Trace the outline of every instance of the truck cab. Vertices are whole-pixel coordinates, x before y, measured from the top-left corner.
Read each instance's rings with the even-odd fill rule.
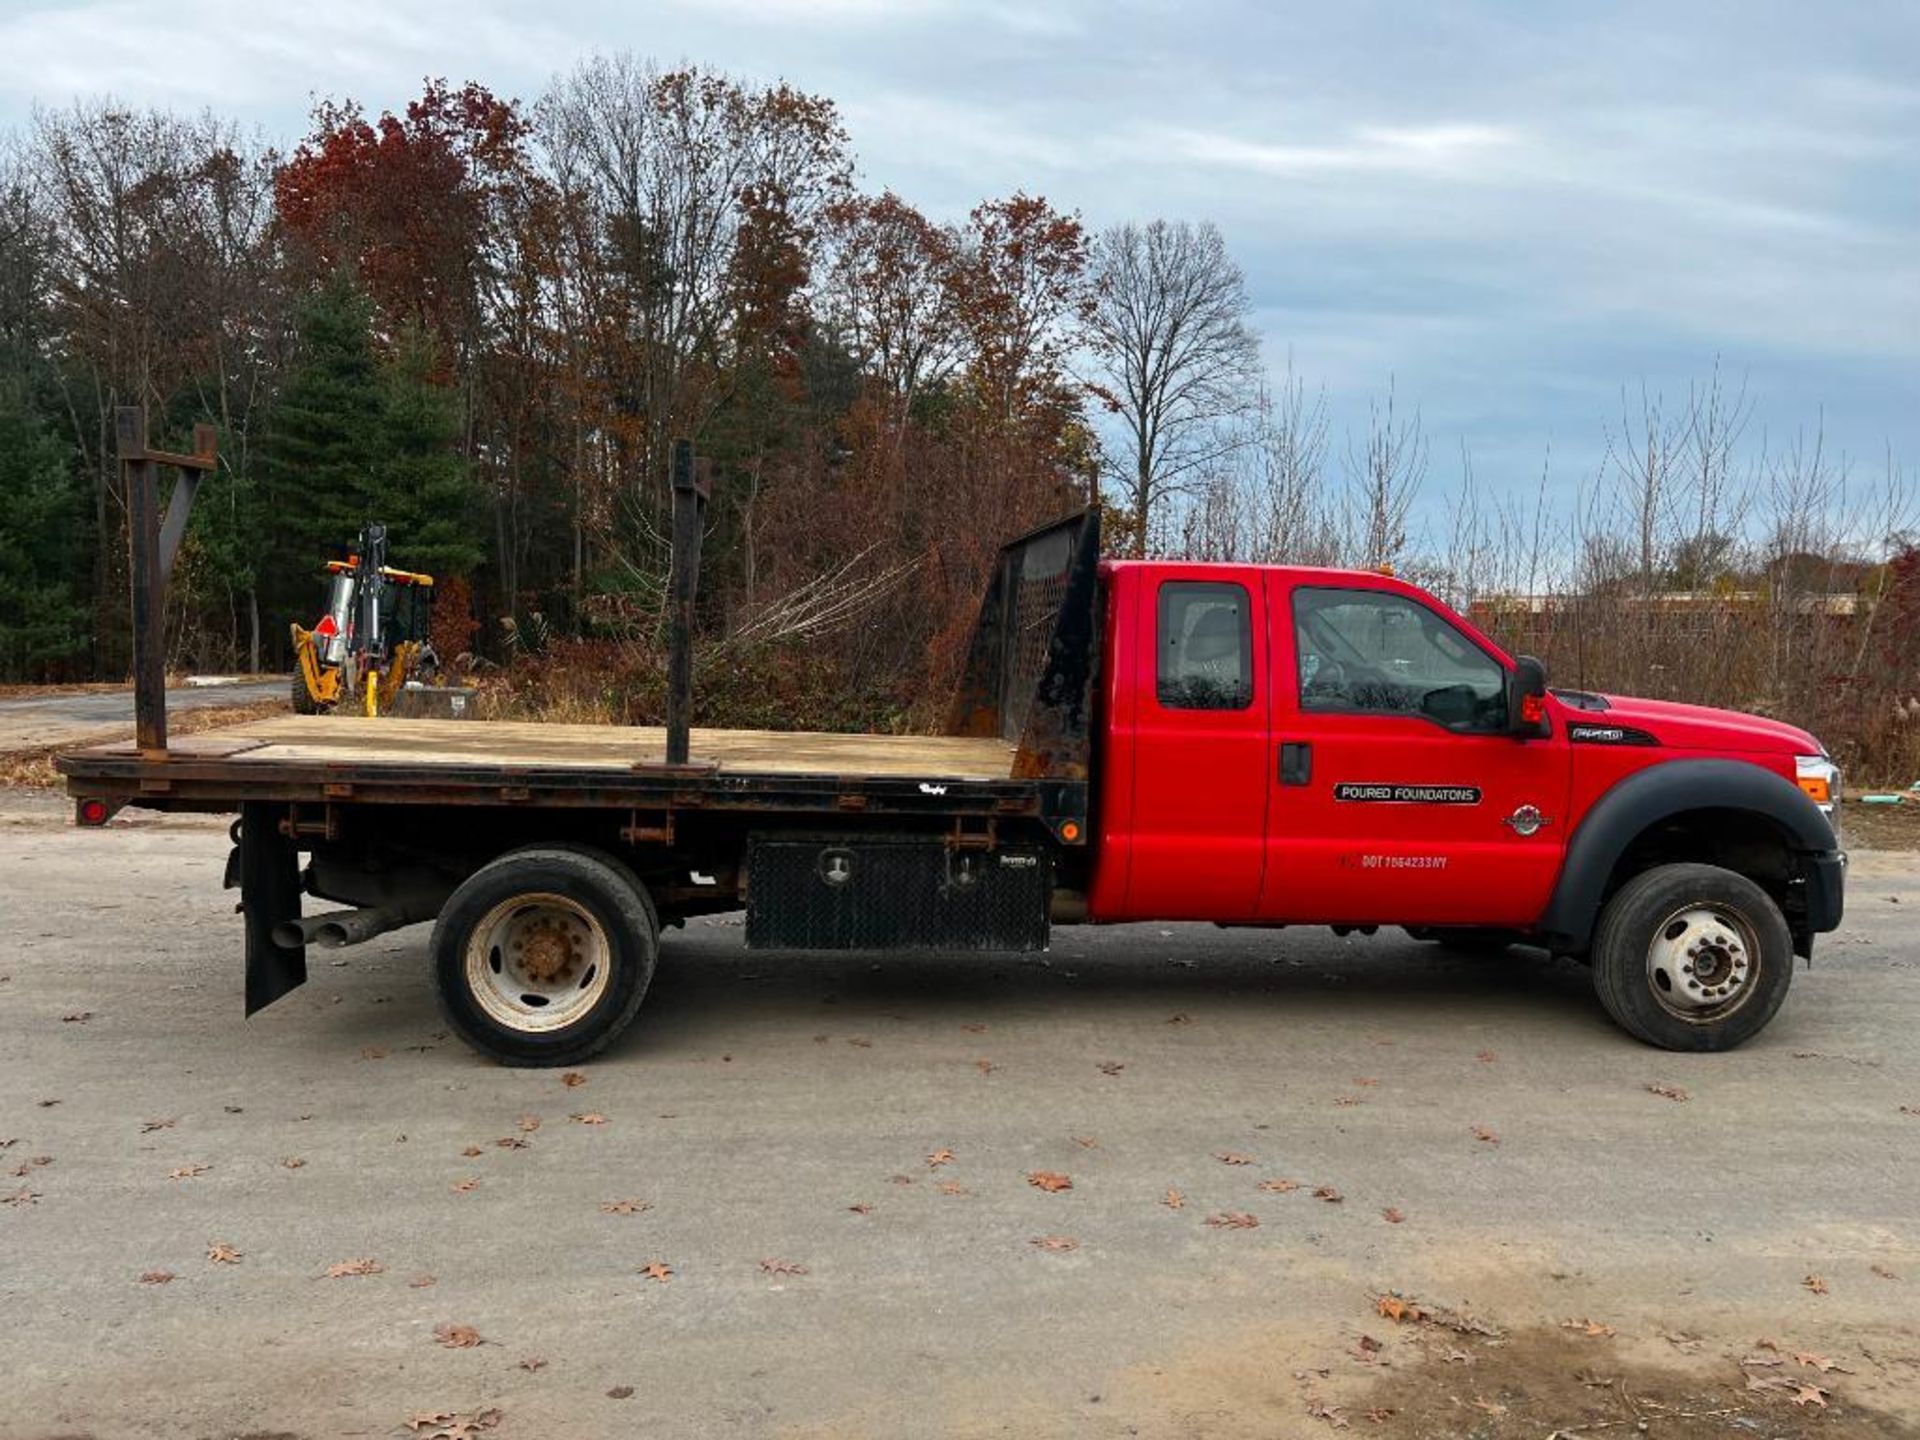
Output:
[[[1839,920],[1842,860],[1836,841],[1839,774],[1814,736],[1778,721],[1706,708],[1548,689],[1538,662],[1514,656],[1430,594],[1389,574],[1301,567],[1114,561],[1101,565],[1102,654],[1089,916],[1096,921],[1179,919],[1253,925],[1403,926],[1422,938],[1486,945],[1522,940],[1591,959],[1604,912],[1643,874],[1707,886],[1692,902],[1665,884],[1638,960],[1635,981],[1655,1001],[1629,1028],[1660,1043],[1717,1049],[1726,1022],[1767,1012],[1760,968],[1781,972]]]

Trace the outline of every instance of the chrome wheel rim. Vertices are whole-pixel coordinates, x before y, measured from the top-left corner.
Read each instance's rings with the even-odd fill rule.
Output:
[[[522,895],[495,905],[474,929],[466,947],[465,968],[469,991],[486,1016],[506,1028],[529,1034],[555,1031],[574,1023],[594,1008],[607,988],[611,969],[611,948],[606,931],[596,917],[579,902],[550,892]]]
[[[1674,911],[1655,930],[1647,955],[1647,977],[1650,990],[1657,1002],[1672,1015],[1689,1023],[1702,1024],[1722,1019],[1745,1003],[1755,990],[1761,967],[1758,938],[1751,924],[1735,910],[1711,904],[1693,904]]]

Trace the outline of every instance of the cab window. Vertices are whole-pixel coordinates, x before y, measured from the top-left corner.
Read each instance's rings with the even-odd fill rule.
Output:
[[[1386,591],[1303,588],[1293,598],[1300,707],[1306,711],[1372,713],[1420,716],[1462,731],[1500,730],[1505,724],[1505,668],[1442,616],[1404,596]]]
[[[1232,710],[1250,707],[1253,695],[1250,603],[1247,591],[1239,584],[1210,582],[1168,582],[1161,586],[1158,599],[1157,660],[1157,696],[1161,706],[1180,709]]]

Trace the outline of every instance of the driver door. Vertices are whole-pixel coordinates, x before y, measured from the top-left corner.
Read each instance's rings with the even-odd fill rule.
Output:
[[[1538,917],[1557,878],[1565,837],[1571,763],[1564,733],[1523,741],[1505,733],[1507,659],[1451,616],[1389,580],[1370,584],[1355,576],[1352,584],[1275,587],[1270,621],[1273,740],[1267,855],[1260,910],[1265,919],[1289,922],[1523,926]]]

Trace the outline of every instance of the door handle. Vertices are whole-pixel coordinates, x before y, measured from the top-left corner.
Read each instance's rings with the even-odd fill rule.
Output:
[[[1304,786],[1310,784],[1312,764],[1311,744],[1307,742],[1283,742],[1279,747],[1278,778],[1280,784],[1290,786]]]

